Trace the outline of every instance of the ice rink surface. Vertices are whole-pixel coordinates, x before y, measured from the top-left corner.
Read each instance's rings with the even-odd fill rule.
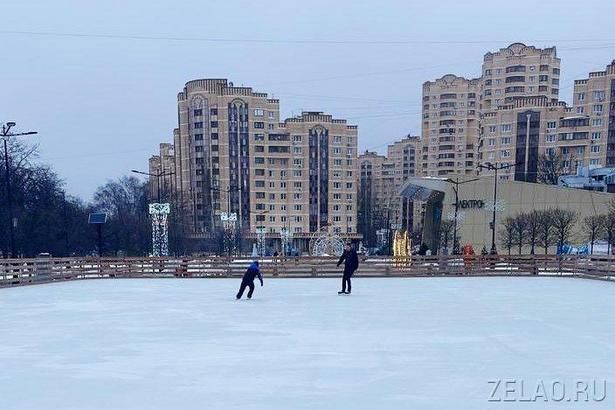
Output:
[[[265,279],[265,287],[257,286],[253,300],[233,300],[240,280],[96,280],[0,289],[0,410],[56,409],[243,409],[372,409],[558,409],[615,409],[615,284],[566,278],[475,278],[375,279],[355,278],[352,296],[337,296],[338,279]],[[583,402],[489,402],[493,381],[500,379],[524,381],[528,390],[534,391],[538,381],[561,380],[570,391],[575,381],[607,380],[606,400]]]

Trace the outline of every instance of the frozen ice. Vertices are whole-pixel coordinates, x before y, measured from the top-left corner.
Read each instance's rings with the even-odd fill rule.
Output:
[[[243,409],[376,409],[553,409],[615,408],[615,283],[565,278],[354,278],[351,296],[337,296],[340,284],[337,279],[265,279],[265,287],[257,286],[253,300],[234,300],[240,280],[222,279],[131,279],[75,281],[0,290],[0,410],[55,409]],[[576,381],[607,381],[606,399],[601,402],[489,402],[493,381],[500,379],[523,381],[532,392],[539,381],[563,380],[567,395]]]

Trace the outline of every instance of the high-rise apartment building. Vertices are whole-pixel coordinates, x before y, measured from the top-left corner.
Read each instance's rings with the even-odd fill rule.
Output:
[[[157,200],[160,196],[160,201],[166,201],[170,202],[175,200],[176,189],[175,168],[175,152],[173,144],[165,143],[159,144],[159,154],[150,157],[148,171],[150,175],[159,175],[159,177],[150,177],[149,184],[150,197]]]
[[[517,98],[531,96],[543,96],[553,103],[559,101],[560,60],[557,56],[555,47],[542,49],[520,43],[515,43],[496,52],[489,52],[485,54],[482,67],[481,88],[481,110],[486,113],[496,109],[500,106],[512,103]]]
[[[422,152],[420,154],[420,174],[427,176],[442,176],[452,174],[468,175],[476,172],[476,146],[479,134],[479,113],[480,79],[468,79],[449,74],[437,80],[425,82],[423,86]]]
[[[479,145],[480,161],[512,166],[512,167],[499,171],[500,180],[513,180],[531,182],[540,182],[538,173],[540,155],[553,158],[560,153],[565,173],[572,173],[582,164],[598,163],[602,154],[600,148],[595,149],[589,119],[584,116],[577,115],[572,107],[568,107],[564,102],[554,102],[545,96],[516,98],[511,104],[500,106],[495,110],[484,114],[482,125],[483,136]],[[490,174],[494,171],[483,171],[482,174]]]
[[[615,166],[615,60],[608,65],[604,71],[590,72],[588,78],[575,81],[574,85],[573,106],[577,115],[585,117],[590,127],[590,150],[599,156],[590,159],[585,165],[606,166],[610,167]]]
[[[223,214],[236,213],[238,229],[248,237],[263,229],[272,240],[284,229],[292,232],[295,239],[305,239],[300,245],[305,250],[308,240],[314,232],[324,229],[338,232],[347,237],[357,238],[357,192],[358,188],[357,127],[323,112],[304,112],[300,115],[280,122],[279,113],[279,101],[248,87],[236,87],[225,79],[202,79],[188,82],[178,97],[178,128],[174,131],[175,174],[178,202],[184,213],[184,223],[192,237],[207,237],[222,225],[221,218]]]
[[[367,244],[375,245],[375,230],[386,228],[397,229],[413,229],[414,210],[413,203],[400,197],[399,190],[408,178],[417,175],[417,167],[421,141],[419,137],[409,135],[387,147],[387,156],[379,155],[374,152],[367,151],[359,156],[361,185],[359,197],[360,205],[360,220],[361,232]]]
[[[237,214],[239,227],[250,227],[251,212],[254,208],[251,193],[255,188],[251,170],[256,153],[255,143],[265,140],[269,133],[275,133],[279,122],[279,101],[268,97],[265,93],[254,92],[250,87],[236,87],[225,79],[202,79],[188,82],[178,96],[178,129],[174,137],[176,156],[176,171],[179,199],[183,208],[190,216],[192,233],[208,233],[220,225],[220,212],[232,212]]]

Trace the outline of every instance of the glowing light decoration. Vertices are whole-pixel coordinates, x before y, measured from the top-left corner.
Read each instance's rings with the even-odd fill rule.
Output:
[[[507,203],[503,200],[497,200],[495,204],[495,210],[500,213],[505,211]],[[484,210],[491,212],[493,212],[494,208],[494,202],[492,201],[489,201],[485,202]]]
[[[290,248],[290,240],[291,242],[293,236],[291,231],[290,230],[290,229],[285,228],[281,228],[280,230],[280,234],[282,249],[283,255],[286,256],[290,253],[291,249]]]
[[[344,249],[344,241],[337,233],[329,231],[328,227],[324,227],[312,235],[310,242],[310,254],[313,256],[341,256]]]
[[[153,243],[152,255],[157,257],[164,256],[168,256],[168,216],[170,213],[170,203],[153,203],[149,205],[149,213],[152,219],[152,245]]]
[[[262,227],[258,227],[257,229],[256,227],[257,241],[257,250],[258,256],[262,256],[261,257],[265,256],[266,250],[266,228]]]

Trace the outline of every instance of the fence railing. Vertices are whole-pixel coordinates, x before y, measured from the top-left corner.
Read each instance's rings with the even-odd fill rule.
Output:
[[[158,278],[241,277],[250,262],[251,258],[203,257],[190,257],[168,258],[51,258],[29,259],[0,259],[0,287],[79,279],[112,278]],[[501,255],[495,256],[480,256],[414,256],[410,258],[374,257],[360,257],[361,263],[356,275],[364,277],[397,277],[458,275],[475,276],[532,276],[537,275],[572,276],[608,280],[615,280],[615,258],[610,256]],[[309,257],[275,258],[260,258],[260,266],[265,276],[280,277],[338,277],[341,273],[341,268],[336,267],[337,257]]]

